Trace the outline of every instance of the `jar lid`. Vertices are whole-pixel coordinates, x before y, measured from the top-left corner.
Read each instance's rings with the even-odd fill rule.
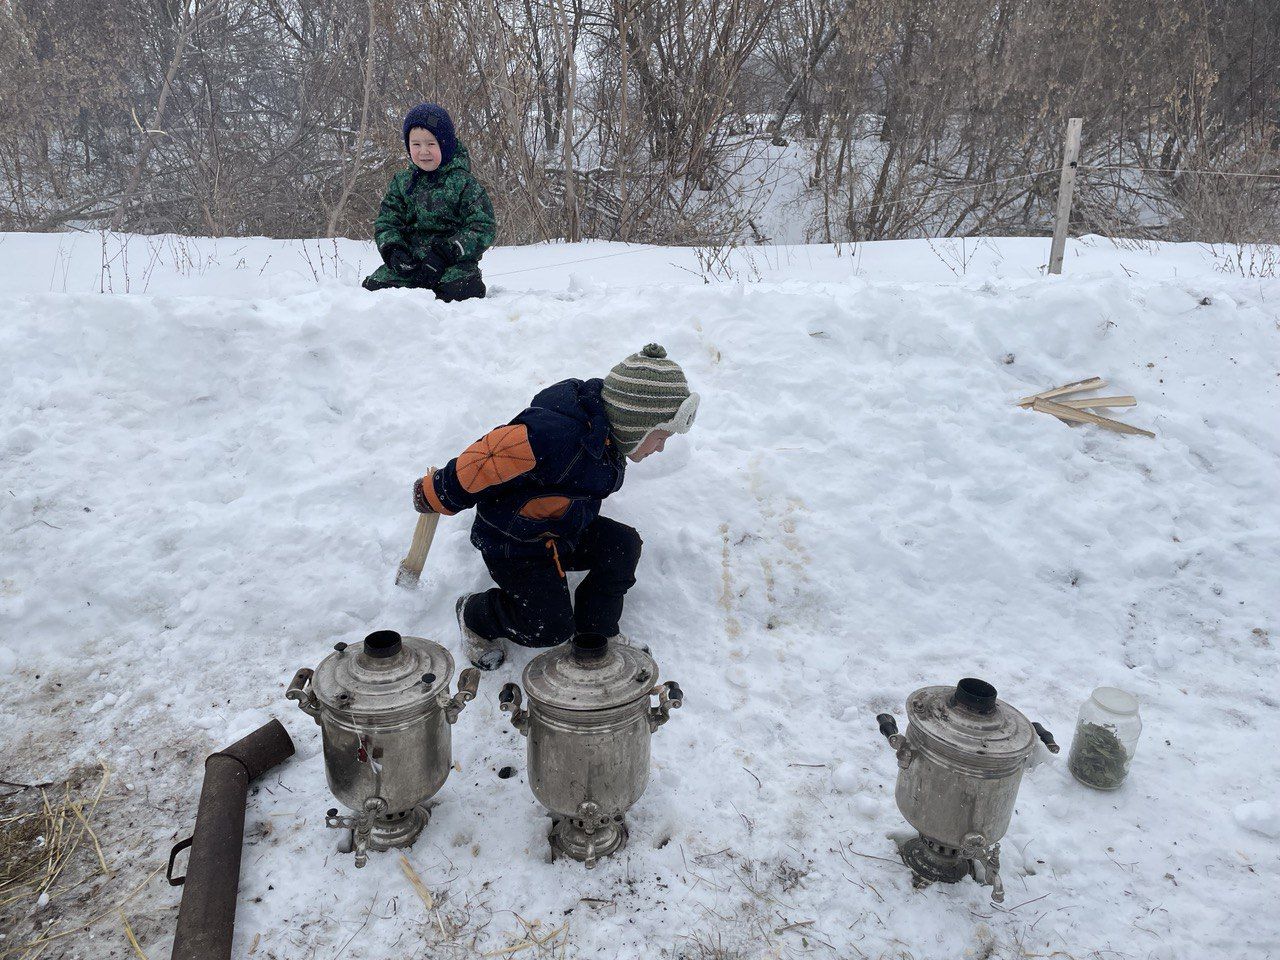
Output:
[[[620,706],[648,696],[657,681],[658,669],[654,660],[640,649],[629,645],[609,642],[600,634],[580,634],[573,641],[559,645],[535,657],[525,668],[522,679],[525,692],[532,701],[566,710],[602,710]]]
[[[1137,713],[1139,709],[1139,702],[1133,694],[1119,688],[1103,686],[1095,689],[1091,696],[1092,701],[1105,711],[1120,716],[1131,716]]]
[[[907,700],[908,724],[907,737],[935,753],[981,771],[995,773],[1015,768],[1033,752],[1036,734],[1024,714],[997,698],[994,686],[975,678],[966,678],[954,686],[930,686],[914,691]]]
[[[360,644],[340,644],[317,668],[311,684],[316,696],[325,708],[340,714],[351,714],[365,721],[396,720],[426,712],[433,707],[439,694],[447,689],[452,678],[454,666],[452,656],[444,647],[426,638],[402,636],[394,631],[385,630],[372,633]]]

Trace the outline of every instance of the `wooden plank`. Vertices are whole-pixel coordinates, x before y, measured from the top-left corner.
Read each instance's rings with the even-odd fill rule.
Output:
[[[1081,141],[1082,118],[1070,118],[1068,122],[1055,221],[1048,271],[1051,275],[1061,274],[1071,209]]]
[[[1138,435],[1154,438],[1154,433],[1122,422],[1048,400],[1038,399],[1031,405],[1034,410],[1053,415],[1061,420],[1069,422],[1091,423],[1119,433]]]
[[[1107,385],[1107,381],[1099,377],[1096,376],[1083,380],[1065,384],[1015,401],[1016,406],[1030,407],[1036,399],[1049,399],[1093,389],[1099,389]]]
[[[1137,405],[1136,398],[1130,395],[1121,396],[1073,399],[1057,401],[1064,405],[1079,409],[1088,409],[1130,407]]]

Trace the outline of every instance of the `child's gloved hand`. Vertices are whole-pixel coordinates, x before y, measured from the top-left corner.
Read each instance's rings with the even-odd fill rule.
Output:
[[[430,476],[419,479],[414,482],[413,495],[413,501],[414,507],[417,512],[426,514],[435,512],[426,498],[423,487],[423,482],[430,482]]]
[[[439,256],[446,264],[453,264],[462,258],[464,252],[459,241],[444,237],[435,239],[431,246],[432,252]]]
[[[435,251],[431,250],[420,261],[410,275],[421,284],[428,286],[434,285],[439,279],[448,265]]]
[[[386,265],[398,274],[411,276],[418,266],[418,261],[413,256],[408,247],[401,243],[393,242],[388,244],[379,250]]]

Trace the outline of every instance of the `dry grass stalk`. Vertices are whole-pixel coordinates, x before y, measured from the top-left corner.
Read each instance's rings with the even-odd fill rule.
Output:
[[[488,952],[482,955],[485,958],[491,958],[509,955],[536,945],[532,939],[526,939],[520,942],[498,950]]]
[[[553,958],[558,948],[561,958],[566,954],[569,938],[567,922],[540,936],[537,929],[542,925],[542,920],[526,921],[516,913],[516,920],[524,927],[525,938],[500,949],[483,954],[483,958],[490,958],[510,956],[527,949],[533,949],[540,955],[545,949]],[[563,933],[564,939],[557,942]]]
[[[71,801],[69,806],[92,840],[102,873],[109,879],[115,875],[107,865],[100,843],[87,818],[77,803]]]
[[[147,956],[141,947],[123,911],[120,909],[119,913],[124,929],[127,938],[137,957],[141,960],[148,960]]]
[[[39,809],[6,818],[5,849],[0,850],[5,871],[13,869],[12,875],[0,877],[0,889],[9,893],[0,903],[0,908],[31,896],[46,894],[51,898],[68,889],[56,890],[54,885],[72,859],[86,833],[92,838],[100,867],[108,879],[112,876],[98,839],[89,822],[103,795],[110,774],[105,765],[101,765],[101,778],[93,798],[87,809],[73,797],[71,783],[64,783],[60,800],[51,800],[50,793],[41,786]],[[38,844],[39,854],[24,853],[21,847],[25,844]]]
[[[40,886],[40,892],[49,892],[53,884],[65,868],[87,832],[93,834],[88,821],[95,811],[101,799],[110,775],[106,764],[100,764],[102,776],[87,815],[81,812],[71,797],[70,784],[64,785],[64,800],[58,810],[54,841],[50,845],[49,866],[46,879]],[[61,842],[70,835],[70,825],[65,833],[63,828],[68,819],[68,809],[81,823],[81,830],[63,847]],[[111,874],[98,847],[98,853],[102,868],[109,878]],[[52,818],[47,795],[42,791],[46,813]],[[96,835],[93,841],[97,847]]]
[[[114,905],[86,922],[69,929],[41,937],[23,944],[19,944],[6,950],[0,950],[0,958],[8,957],[20,951],[28,951],[38,946],[42,946],[79,932],[87,930],[112,914],[119,911],[139,893],[159,874],[166,868],[162,865],[150,873],[145,880]],[[21,960],[28,960],[26,953]]]

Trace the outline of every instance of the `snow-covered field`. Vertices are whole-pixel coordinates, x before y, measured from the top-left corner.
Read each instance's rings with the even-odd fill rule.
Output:
[[[168,956],[180,892],[152,874],[193,823],[204,757],[274,716],[287,725],[299,753],[264,780],[250,802],[234,956],[280,960],[455,957],[1280,958],[1280,691],[1280,486],[1280,281],[1224,275],[1197,245],[1118,249],[1097,237],[1071,242],[1065,277],[1041,278],[1047,240],[941,241],[738,251],[729,279],[705,285],[694,251],[597,244],[498,249],[485,258],[492,299],[448,306],[415,292],[366,293],[355,286],[375,254],[363,243],[9,234],[0,251],[0,780],[54,783],[102,760],[112,775],[93,820],[112,879],[85,844],[77,885],[41,906],[30,896],[0,907],[0,957],[24,957],[23,943],[101,916],[89,929],[46,943],[41,957],[132,957],[118,904],[148,957]],[[424,836],[406,854],[438,905],[427,911],[392,854],[375,855],[362,872],[335,851],[316,725],[282,697],[293,672],[377,628],[432,637],[457,650],[453,598],[488,583],[464,518],[444,519],[416,593],[391,583],[413,528],[408,482],[520,410],[537,388],[566,376],[602,376],[617,359],[656,339],[684,366],[704,402],[694,431],[633,470],[604,512],[639,528],[646,550],[623,622],[686,692],[686,706],[653,737],[653,771],[623,854],[595,868],[546,860],[546,821],[526,785],[523,742],[496,708],[497,689],[528,661],[523,652],[486,680],[454,730],[457,763]],[[970,675],[992,681],[1004,699],[1056,732],[1065,752],[1028,773],[1003,851],[1004,907],[972,882],[914,891],[891,839],[907,829],[892,800],[896,762],[873,722],[918,687]],[[1115,794],[1092,793],[1069,777],[1064,761],[1079,703],[1100,683],[1137,692],[1146,726],[1128,784]],[[1154,440],[1068,426],[1010,403],[1022,395],[1095,374],[1140,402],[1117,416],[1156,432]]]

